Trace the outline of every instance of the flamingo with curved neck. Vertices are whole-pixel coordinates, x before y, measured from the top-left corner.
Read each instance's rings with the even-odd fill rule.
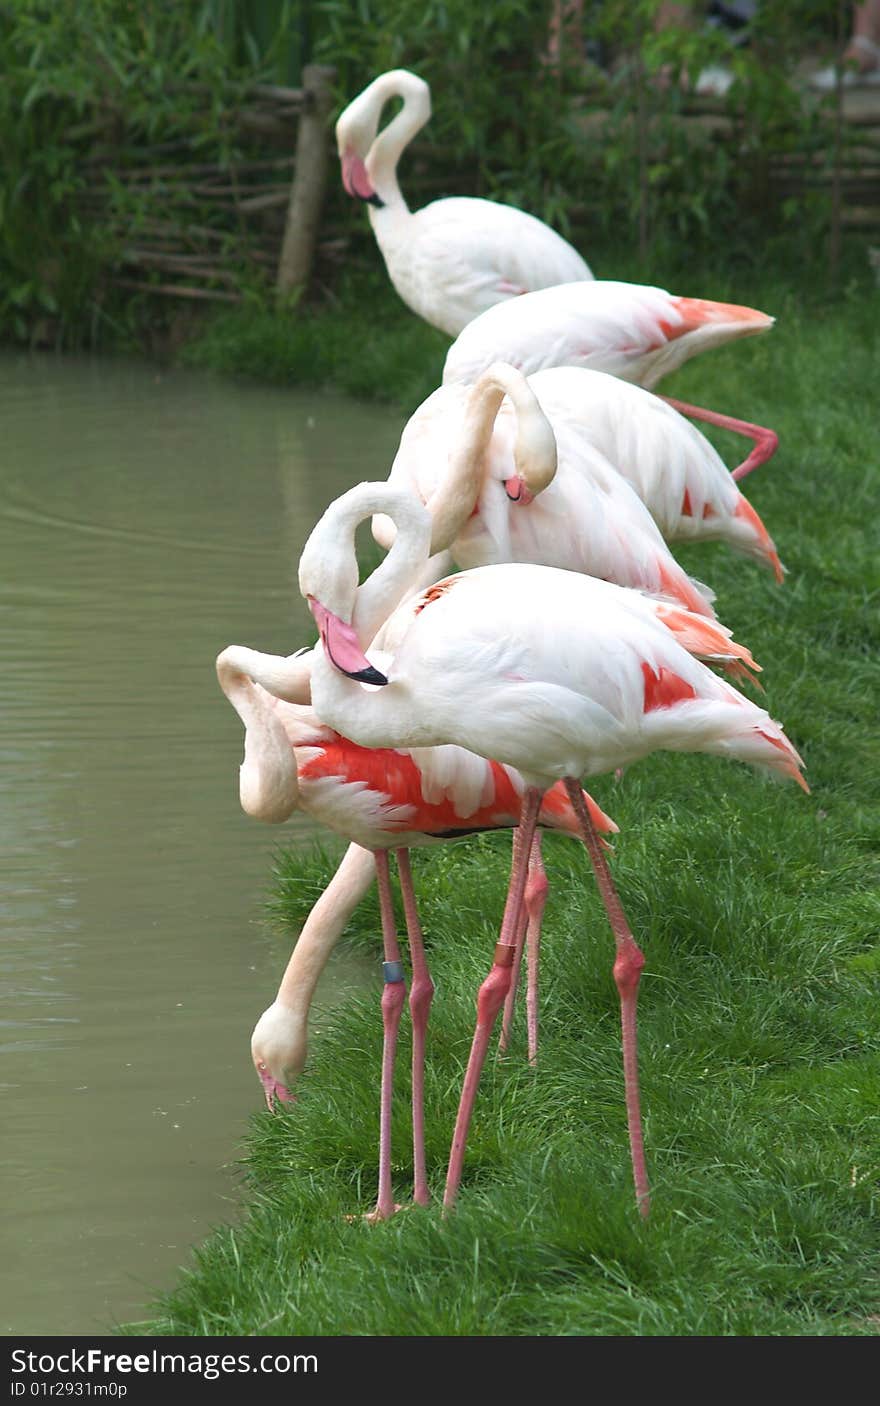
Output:
[[[288,1075],[298,1073],[306,1057],[307,1020],[317,981],[335,943],[375,874],[379,888],[385,956],[383,1003],[384,1046],[380,1130],[380,1179],[375,1219],[389,1216],[395,1208],[391,1188],[391,1087],[397,1034],[405,990],[390,887],[387,851],[396,851],[413,971],[409,999],[413,1025],[412,1081],[413,1097],[414,1200],[425,1205],[429,1199],[425,1165],[423,1104],[425,1041],[433,988],[426,960],[408,860],[408,848],[487,829],[512,828],[518,823],[524,784],[514,771],[451,746],[422,754],[365,750],[322,724],[312,709],[299,701],[307,696],[312,650],[286,659],[231,645],[216,660],[220,685],[245,725],[245,754],[239,784],[241,805],[250,816],[273,824],[286,820],[297,807],[353,842],[332,881],[308,917],[272,1005],[262,1014],[252,1036],[252,1057],[269,1108],[289,1100]],[[546,798],[538,823],[567,833],[576,832],[576,820],[567,796],[558,788]],[[600,831],[617,829],[588,796],[584,801]],[[541,914],[537,907],[529,916],[530,950],[536,950]],[[546,886],[538,850],[533,888],[541,897]],[[530,1050],[537,1032],[533,1002],[529,1012]]]
[[[589,381],[591,373],[564,369],[544,373],[540,389],[513,367],[499,362],[483,373],[472,388],[456,384],[439,388],[417,409],[404,430],[388,483],[406,488],[427,506],[433,519],[432,550],[447,547],[460,567],[467,568],[507,561],[526,561],[575,571],[672,597],[691,610],[711,616],[710,593],[689,577],[672,555],[650,513],[633,486],[591,441],[590,416],[580,414],[576,391],[556,394],[555,380],[573,376]],[[394,527],[381,513],[373,519],[373,534],[384,547],[394,541]],[[742,497],[731,484],[726,499]],[[609,377],[600,378],[613,387],[619,384]]]
[[[453,1204],[461,1177],[467,1132],[493,1024],[508,992],[526,881],[526,863],[543,793],[561,779],[576,813],[616,941],[615,979],[620,993],[627,1117],[637,1202],[643,1215],[648,1211],[648,1183],[642,1138],[636,1050],[636,997],[644,958],[633,937],[580,795],[579,777],[630,764],[655,750],[700,751],[737,758],[795,780],[804,787],[800,758],[777,722],[682,648],[668,624],[669,609],[637,593],[583,576],[546,567],[509,564],[469,571],[446,579],[406,602],[390,616],[374,644],[385,653],[381,687],[365,691],[353,670],[339,671],[327,649],[317,650],[312,673],[312,697],[322,717],[366,747],[429,747],[454,743],[518,768],[526,782],[507,904],[492,969],[479,993],[477,1024],[452,1146],[444,1203]],[[306,543],[300,562],[300,588],[315,614],[352,619],[360,588],[350,580],[356,525],[379,510],[392,517],[413,558],[428,551],[431,518],[411,497],[387,484],[360,484],[329,507]],[[690,627],[708,639],[717,632],[716,650],[749,657],[712,623],[691,615]]]
[[[404,430],[388,481],[411,486],[432,516],[432,552],[452,548],[468,522],[486,508],[479,501],[492,486],[494,461],[500,457],[493,442],[498,416],[506,399],[515,420],[511,446],[505,445],[503,464],[498,467],[499,480],[512,501],[530,502],[553,482],[558,464],[556,434],[524,374],[502,361],[489,366],[471,387],[452,395],[435,392],[413,415]],[[372,523],[373,536],[380,545],[389,549],[395,537],[395,527],[388,515],[376,514]]]
[[[480,198],[454,197],[437,200],[413,214],[408,208],[398,184],[397,166],[404,149],[431,116],[430,89],[417,75],[400,68],[380,75],[347,106],[336,123],[336,138],[346,192],[366,203],[372,228],[394,287],[408,307],[453,338],[476,315],[498,302],[526,292],[564,282],[592,278],[588,265],[560,235],[536,218],[512,206]],[[378,126],[386,103],[397,96],[404,104],[381,133]]]
[[[605,372],[653,391],[659,381],[696,355],[729,342],[769,331],[776,319],[754,308],[707,299],[676,296],[659,287],[608,280],[580,281],[532,292],[517,300],[487,309],[463,329],[447,353],[442,383],[475,381],[483,369],[499,357],[520,367],[527,376],[550,367],[570,366]],[[774,455],[779,437],[767,427],[662,396],[663,400],[687,416],[748,437],[755,445],[745,460],[732,471],[737,481]]]

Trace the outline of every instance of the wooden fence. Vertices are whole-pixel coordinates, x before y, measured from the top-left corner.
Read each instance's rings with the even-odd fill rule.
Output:
[[[108,281],[130,292],[192,301],[238,303],[250,286],[273,286],[282,294],[309,284],[315,260],[340,261],[349,253],[350,236],[338,215],[329,224],[323,206],[333,142],[328,120],[333,106],[334,69],[314,64],[304,68],[301,89],[256,84],[230,105],[226,125],[235,136],[233,157],[205,151],[197,131],[154,146],[127,145],[124,140],[108,138],[91,148],[82,212],[102,226],[119,251]],[[776,201],[811,190],[830,196],[838,229],[880,230],[880,88],[845,93],[839,116],[839,160],[833,161],[829,150],[793,150],[768,155],[763,174],[769,197]],[[475,170],[462,166],[456,155],[419,142],[407,157],[405,186],[415,208],[444,193],[480,194]],[[719,101],[693,99],[680,119],[737,148],[743,129]],[[608,114],[589,109],[583,113],[584,137],[593,152]],[[570,212],[576,225],[587,229],[597,213],[574,198]],[[361,223],[365,257],[375,257],[365,217]]]
[[[95,144],[87,164],[87,181],[80,208],[120,249],[109,282],[132,292],[199,301],[240,302],[247,283],[272,282],[281,294],[308,283],[317,250],[332,258],[335,242],[321,237],[320,228],[331,145],[327,122],[333,105],[333,68],[311,64],[304,69],[301,89],[254,84],[228,115],[237,155],[226,158],[202,152],[198,133],[189,133],[158,145],[132,146],[112,134]]]

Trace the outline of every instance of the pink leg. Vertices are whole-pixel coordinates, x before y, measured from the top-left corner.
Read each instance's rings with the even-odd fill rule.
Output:
[[[464,1083],[454,1132],[444,1198],[444,1207],[448,1209],[454,1204],[461,1178],[466,1141],[478,1084],[495,1021],[509,988],[526,881],[527,863],[543,794],[537,788],[529,787],[524,793],[519,827],[514,836],[512,872],[499,941],[495,949],[493,965],[478,994],[476,1027]]]
[[[414,1182],[414,1202],[420,1205],[428,1205],[430,1201],[426,1172],[424,1130],[424,1079],[426,1034],[434,987],[427,965],[412,880],[408,853],[407,849],[398,849],[396,854],[411,954],[412,976],[409,1001],[412,1023],[412,1095]]]
[[[537,831],[533,844],[525,896],[525,904],[528,914],[528,932],[527,939],[528,961],[527,1005],[528,1055],[529,1063],[534,1066],[537,1061],[538,1039],[538,977],[539,955],[543,915],[548,889],[548,882],[541,855],[541,832]]]
[[[778,437],[774,431],[768,428],[701,408],[663,395],[664,400],[681,414],[743,435],[753,440],[755,447],[741,464],[731,472],[733,479],[739,481],[774,455],[778,447]]]
[[[510,989],[505,1001],[498,1050],[503,1053],[508,1048],[510,1031],[519,981],[523,951],[528,944],[527,1017],[529,1062],[536,1064],[538,1010],[537,997],[538,975],[538,958],[542,917],[548,886],[541,854],[542,835],[540,829],[536,829],[530,853],[524,905],[517,934]]]
[[[510,1032],[519,982],[523,952],[525,947],[528,914],[524,906],[520,916],[516,935],[510,985],[504,1004],[501,1030],[498,1047],[499,1053],[505,1053],[509,1046]]]
[[[632,935],[578,781],[566,777],[565,785],[573,807],[580,821],[583,837],[597,880],[597,884],[613,930],[617,952],[613,971],[621,1002],[622,1040],[627,1120],[637,1204],[641,1215],[647,1217],[650,1206],[641,1121],[638,1071],[636,1008],[639,981],[645,958]]]
[[[376,1209],[366,1218],[373,1221],[388,1219],[399,1207],[393,1200],[391,1180],[391,1114],[396,1043],[405,995],[405,983],[396,932],[387,851],[375,851],[375,857],[384,943],[384,983],[382,1001],[383,1028],[384,1032],[380,1114],[379,1188]]]

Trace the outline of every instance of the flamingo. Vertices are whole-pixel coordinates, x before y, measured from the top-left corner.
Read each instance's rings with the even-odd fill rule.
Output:
[[[404,148],[431,117],[429,85],[414,74],[401,69],[384,73],[371,82],[341,113],[335,129],[345,191],[367,203],[370,222],[394,287],[404,302],[422,318],[454,338],[473,318],[500,301],[563,282],[593,278],[589,267],[571,246],[545,223],[514,207],[485,199],[458,197],[440,199],[412,214],[398,186],[396,167]],[[393,97],[403,98],[403,106],[380,134],[378,128],[384,106]]]
[[[529,293],[518,299],[489,309],[464,327],[447,353],[442,382],[473,381],[496,359],[512,362],[527,375],[550,367],[575,366],[606,372],[649,389],[696,354],[727,342],[769,330],[776,320],[755,308],[671,294],[662,288],[615,281],[589,281],[575,281]],[[779,440],[772,430],[676,400],[668,402],[687,416],[748,436],[755,446],[745,461],[733,471],[738,480],[774,455]]]
[[[450,548],[457,565],[467,568],[510,559],[585,571],[622,584],[669,591],[691,608],[701,608],[689,580],[659,542],[720,540],[770,567],[780,582],[784,575],[775,546],[758,514],[737,487],[711,443],[681,415],[650,392],[605,373],[574,367],[556,367],[525,376],[498,362],[480,375],[473,386],[448,382],[427,398],[406,424],[388,481],[408,488],[429,505],[435,519],[434,542]],[[384,547],[392,541],[393,527],[381,516],[374,520],[373,533]]]
[[[463,568],[510,560],[557,566],[670,595],[698,613],[712,613],[703,593],[671,556],[638,493],[654,511],[663,510],[663,526],[683,537],[722,538],[772,564],[780,580],[783,572],[767,530],[731,479],[711,445],[679,415],[649,393],[604,374],[573,368],[554,368],[530,378],[502,362],[485,370],[472,388],[455,383],[441,387],[417,410],[404,430],[388,481],[406,486],[428,505],[433,518],[432,551],[446,548]],[[530,943],[527,1001],[530,1061],[536,1058],[537,942]],[[522,950],[519,945],[502,1025],[500,1048],[508,1046]],[[394,538],[393,524],[379,516],[373,523],[374,536],[386,548]],[[604,455],[623,461],[638,474],[630,487]],[[736,675],[740,665],[728,662],[723,667]]]
[[[299,584],[321,633],[312,668],[312,697],[320,716],[344,735],[369,747],[426,747],[453,743],[517,768],[525,780],[521,822],[516,832],[510,889],[492,968],[477,997],[477,1022],[454,1133],[444,1199],[446,1208],[453,1206],[461,1178],[468,1127],[492,1028],[509,989],[532,835],[546,789],[562,781],[577,814],[616,941],[615,979],[620,993],[627,1119],[637,1204],[643,1216],[649,1211],[649,1192],[640,1116],[636,1045],[636,1000],[643,955],[631,933],[580,792],[579,778],[633,763],[654,750],[701,751],[739,759],[795,780],[806,790],[800,758],[777,722],[689,653],[663,620],[670,608],[630,590],[560,569],[516,563],[481,568],[445,578],[395,609],[373,643],[380,668],[366,658],[354,624],[359,597],[354,534],[361,521],[379,511],[392,517],[398,532],[382,568],[380,591],[391,602],[425,559],[431,544],[431,516],[412,496],[391,485],[365,483],[333,502],[313,530],[300,557]],[[675,607],[695,632],[712,633],[714,624]]]
[[[304,696],[311,652],[283,658],[232,645],[219,654],[215,667],[221,687],[245,725],[245,751],[239,781],[240,800],[245,813],[273,824],[283,821],[297,808],[353,843],[301,935],[275,1002],[259,1019],[252,1038],[252,1057],[270,1109],[291,1097],[284,1081],[290,1068],[298,1072],[306,1057],[306,1019],[319,975],[342,928],[376,873],[384,938],[383,1053],[378,1199],[371,1219],[385,1219],[395,1211],[391,1182],[391,1096],[397,1037],[405,990],[390,885],[388,850],[396,851],[413,971],[409,1000],[413,1029],[412,1072],[414,1172],[414,1202],[429,1204],[424,1145],[424,1056],[427,1025],[434,990],[426,960],[409,865],[409,848],[518,824],[524,783],[514,770],[452,746],[414,750],[366,749],[322,724],[312,708],[291,700]],[[566,791],[559,785],[545,794],[537,824],[577,836],[579,823]],[[531,921],[539,926],[547,881],[538,857],[529,898]],[[583,798],[595,828],[607,833],[618,829],[589,796]]]

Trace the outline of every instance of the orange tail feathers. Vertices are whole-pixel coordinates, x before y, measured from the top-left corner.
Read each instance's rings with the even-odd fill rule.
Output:
[[[563,822],[561,827],[571,834],[580,835],[580,825],[568,797],[564,783],[559,781],[545,793],[542,803],[542,812],[547,812],[557,820]],[[619,832],[619,827],[598,805],[589,793],[584,790],[583,794],[591,820],[597,831],[606,834],[614,834]],[[610,848],[603,840],[603,847]]]
[[[658,562],[658,571],[661,593],[670,597],[679,602],[687,611],[711,620],[715,617],[712,606],[700,592],[683,569],[672,571],[662,560]]]
[[[689,297],[672,297],[672,303],[683,318],[682,324],[666,331],[670,340],[711,324],[731,326],[731,336],[749,335],[770,329],[774,324],[775,318],[751,307]]]
[[[810,788],[802,773],[803,762],[796,750],[781,730],[776,737],[758,727],[757,734],[771,744],[780,755],[772,761],[765,763],[774,769],[796,781],[806,794],[810,794]]]
[[[769,564],[773,569],[777,583],[781,584],[784,579],[784,571],[773,542],[759,515],[745,497],[741,496],[735,511],[735,517],[742,519],[752,527],[755,533],[759,544]]]
[[[753,675],[762,671],[748,649],[734,640],[730,631],[718,622],[663,602],[656,602],[657,617],[673,633],[680,644],[690,653],[700,659],[721,664],[732,677],[749,680],[760,688],[759,682]]]

